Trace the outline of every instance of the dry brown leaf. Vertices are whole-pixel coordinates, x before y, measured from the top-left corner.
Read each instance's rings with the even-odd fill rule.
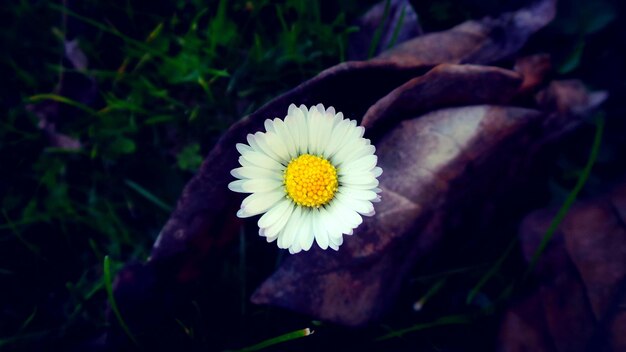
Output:
[[[467,21],[446,31],[426,34],[406,42],[380,55],[379,58],[384,59],[392,58],[396,62],[406,65],[431,65],[443,63],[455,63],[488,64],[510,56],[517,52],[531,35],[547,24],[554,18],[556,10],[556,1],[545,0],[536,2],[532,5],[514,12],[506,13],[496,18],[487,18],[477,21]]]
[[[618,351],[624,350],[626,343],[623,333],[626,329],[626,313],[623,308],[626,297],[626,198],[626,184],[622,184],[608,195],[596,200],[577,203],[570,211],[539,261],[536,270],[540,286],[519,304],[511,308],[505,317],[501,330],[501,350],[521,351],[521,342],[524,336],[538,335],[539,326],[527,322],[531,319],[546,319],[550,344],[555,347],[549,351],[601,351],[605,350]],[[523,223],[520,237],[524,254],[529,261],[556,212],[543,210],[531,214]],[[512,329],[514,321],[521,321],[524,327],[516,330]],[[529,344],[530,350],[534,350],[534,346]]]
[[[361,125],[367,128],[376,128],[381,127],[381,122],[387,125],[394,125],[401,120],[432,110],[443,107],[461,106],[472,104],[504,104],[509,103],[518,91],[523,77],[514,72],[496,67],[472,65],[461,65],[443,64],[435,67],[424,75],[412,79],[392,91],[369,108],[364,116]]]

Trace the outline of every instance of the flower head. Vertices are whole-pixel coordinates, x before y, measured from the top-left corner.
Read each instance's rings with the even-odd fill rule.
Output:
[[[265,120],[265,131],[247,135],[248,144],[237,144],[236,148],[241,154],[239,161],[241,167],[232,170],[231,174],[238,179],[228,185],[232,191],[252,194],[245,198],[237,215],[242,218],[263,214],[258,221],[259,233],[270,242],[277,240],[278,247],[289,249],[290,253],[310,250],[314,240],[323,249],[331,248],[337,250],[342,243],[344,234],[351,235],[353,230],[362,223],[362,216],[374,215],[373,203],[380,200],[377,176],[382,175],[382,169],[376,166],[377,158],[374,154],[375,148],[368,139],[363,138],[364,128],[356,125],[356,121],[344,119],[342,112],[336,113],[333,107],[326,108],[321,104],[308,108],[303,105],[297,107],[291,104],[284,120],[278,118]]]

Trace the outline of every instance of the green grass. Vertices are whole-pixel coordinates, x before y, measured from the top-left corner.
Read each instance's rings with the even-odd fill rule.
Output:
[[[20,1],[3,9],[9,19],[0,37],[12,50],[0,54],[10,90],[1,95],[1,105],[10,108],[0,127],[0,160],[11,172],[3,171],[2,181],[12,186],[3,190],[0,227],[4,277],[11,278],[12,292],[28,292],[24,297],[13,296],[15,315],[1,318],[0,333],[2,344],[26,344],[35,340],[64,341],[66,332],[86,326],[95,331],[105,324],[103,307],[106,300],[115,308],[111,288],[112,274],[109,263],[147,258],[151,246],[184,185],[201,164],[202,159],[226,128],[264,103],[345,57],[348,34],[355,29],[347,24],[347,18],[354,18],[362,8],[348,1],[324,14],[318,2],[290,0],[277,3],[266,1],[209,1],[169,1],[164,6],[83,1],[67,9],[65,2],[47,1],[34,2]],[[54,132],[80,142],[81,148],[69,150],[51,143],[38,127],[36,107],[55,125]],[[87,68],[74,68],[63,58],[63,42],[75,39],[88,62]],[[63,297],[59,306],[48,301],[47,294]],[[93,95],[80,94],[94,88]],[[124,314],[114,309],[118,320]],[[79,84],[78,94],[70,91]],[[48,329],[56,325],[63,329]]]
[[[105,256],[104,259],[104,267],[103,265],[104,278],[103,278],[109,304],[120,326],[125,333],[128,337],[135,345],[139,345],[137,340],[130,330],[122,316],[115,299],[113,289],[113,278],[114,274],[112,274],[110,260],[109,256]]]

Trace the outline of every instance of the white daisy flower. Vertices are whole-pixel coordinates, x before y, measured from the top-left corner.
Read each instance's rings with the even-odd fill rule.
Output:
[[[258,221],[259,233],[270,242],[277,240],[278,247],[288,249],[291,254],[309,250],[314,240],[323,249],[331,248],[337,250],[343,242],[343,234],[351,235],[354,229],[362,223],[362,216],[374,215],[373,203],[380,200],[377,176],[382,175],[382,169],[376,166],[375,148],[368,139],[363,138],[364,128],[356,125],[356,121],[344,119],[342,112],[336,113],[333,107],[326,108],[321,104],[307,108],[303,105],[297,107],[291,104],[284,120],[278,118],[265,120],[265,131],[247,135],[248,145],[239,143],[236,147],[240,154],[239,161],[241,167],[232,170],[231,174],[238,179],[227,186],[234,192],[253,193],[243,200],[237,216],[243,218],[263,214]]]

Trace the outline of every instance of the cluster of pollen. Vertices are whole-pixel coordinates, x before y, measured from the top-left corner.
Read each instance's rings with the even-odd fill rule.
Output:
[[[328,203],[333,198],[338,187],[338,180],[336,168],[327,160],[318,156],[308,154],[304,154],[291,160],[284,172],[284,179],[285,189],[287,196],[300,206],[317,208]]]

